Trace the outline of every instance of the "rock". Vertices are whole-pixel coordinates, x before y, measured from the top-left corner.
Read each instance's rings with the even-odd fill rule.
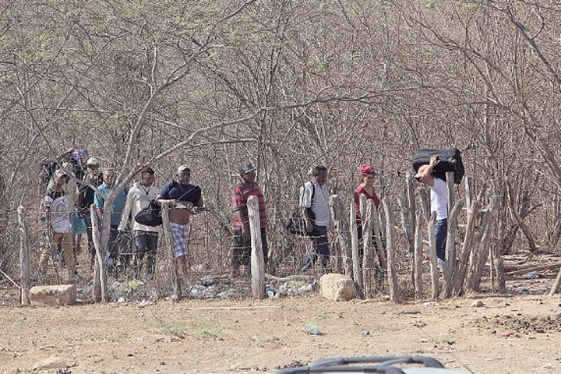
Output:
[[[319,330],[317,326],[313,324],[307,323],[303,328],[302,326],[299,330],[309,335],[323,335]]]
[[[70,305],[75,304],[77,292],[75,285],[57,285],[55,286],[35,286],[30,289],[29,294],[29,298],[32,305],[48,305],[52,306],[65,305]]]
[[[321,277],[320,282],[321,293],[323,297],[336,301],[347,301],[353,299],[357,296],[357,292],[355,284],[351,278],[340,274],[326,274]]]
[[[64,362],[63,362],[61,358],[54,356],[53,357],[47,358],[42,360],[38,362],[33,366],[33,370],[58,369],[67,369],[68,365]]]
[[[481,300],[477,300],[475,301],[470,305],[473,307],[483,307],[484,305],[484,304]]]

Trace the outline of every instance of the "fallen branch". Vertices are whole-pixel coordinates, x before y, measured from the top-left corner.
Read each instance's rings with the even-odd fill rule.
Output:
[[[277,277],[267,274],[265,274],[265,278],[272,280],[284,282],[289,281],[296,280],[300,280],[309,281],[314,280],[314,276],[300,275],[294,275],[287,277],[281,278]]]
[[[19,288],[17,289],[21,289],[21,287],[14,281],[5,273],[0,269],[0,273],[4,275],[7,279],[17,287]]]
[[[509,271],[508,274],[511,275],[519,275],[526,274],[533,271],[538,271],[549,270],[559,268],[561,267],[561,263],[554,263],[556,264],[542,265],[522,265],[523,268],[513,271]]]
[[[280,306],[250,306],[230,307],[212,307],[192,308],[185,308],[185,310],[230,310],[251,309],[267,309],[278,308],[282,308],[282,306],[278,305]]]

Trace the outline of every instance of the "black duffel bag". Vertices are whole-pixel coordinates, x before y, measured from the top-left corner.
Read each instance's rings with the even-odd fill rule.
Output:
[[[454,184],[460,184],[465,172],[460,151],[456,148],[452,148],[450,149],[441,150],[431,149],[421,149],[415,152],[413,163],[412,162],[413,168],[417,173],[420,166],[429,164],[431,155],[437,155],[439,162],[434,169],[434,175],[439,178],[445,181],[446,179],[446,172],[454,172]]]
[[[162,216],[161,207],[155,203],[155,200],[151,200],[147,206],[137,213],[134,218],[137,223],[147,226],[154,227],[162,225],[163,221]]]

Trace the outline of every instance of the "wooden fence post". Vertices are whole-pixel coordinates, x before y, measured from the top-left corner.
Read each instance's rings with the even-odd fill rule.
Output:
[[[413,271],[414,277],[415,297],[417,301],[423,298],[422,262],[422,246],[423,248],[422,235],[421,224],[422,220],[420,212],[416,212],[416,221],[414,247],[414,252]]]
[[[102,248],[99,227],[99,221],[97,215],[96,207],[93,203],[90,207],[91,220],[92,226],[92,237],[96,255],[94,263],[93,297],[95,302],[107,302],[109,298],[108,296],[107,277],[107,269],[106,256],[107,248]]]
[[[493,231],[493,227],[495,223],[495,218],[498,211],[498,207],[500,203],[500,196],[497,195],[492,197],[482,223],[483,232],[480,235],[476,245],[477,250],[472,253],[470,260],[470,267],[467,282],[467,289],[474,291],[478,291],[484,266],[489,256],[489,244]]]
[[[251,255],[251,265],[252,287],[252,292],[255,299],[264,299],[267,294],[265,288],[265,269],[261,235],[259,211],[259,205],[257,196],[250,196],[247,201],[248,213],[250,225],[251,241],[252,250]]]
[[[344,273],[346,276],[350,276],[352,272],[352,253],[348,238],[349,226],[345,212],[343,201],[338,194],[330,195],[330,206],[335,228],[337,231],[338,240],[341,247],[343,267]]]
[[[29,240],[27,227],[25,221],[25,208],[20,205],[17,210],[18,214],[18,219],[20,235],[20,260],[21,282],[21,305],[30,305],[29,294],[30,285],[29,262]]]
[[[172,300],[178,300],[182,297],[181,281],[178,272],[175,247],[172,234],[170,221],[169,216],[169,201],[164,201],[161,205],[162,221],[163,221],[162,225],[164,237],[164,242],[168,256],[168,263],[170,267],[171,271],[173,292],[172,296]]]
[[[359,256],[358,245],[358,238],[356,218],[356,206],[353,200],[350,205],[350,216],[351,238],[351,244],[353,271],[353,278],[359,293],[362,293],[363,290],[362,273],[360,270]]]
[[[397,277],[395,267],[395,259],[394,236],[393,216],[387,195],[382,201],[382,205],[384,210],[384,214],[386,219],[386,241],[387,245],[388,279],[390,295],[390,299],[395,302],[399,302],[399,295]]]
[[[452,280],[454,275],[457,271],[456,260],[455,239],[457,226],[458,216],[463,206],[465,201],[464,199],[460,199],[455,204],[448,217],[448,226],[446,246],[446,260],[444,266],[444,276],[442,294],[442,298],[449,298],[452,294],[452,286],[453,284]]]
[[[478,216],[479,203],[476,199],[471,199],[471,204],[468,208],[467,215],[467,224],[464,239],[459,256],[459,267],[453,278],[453,295],[459,296],[464,290],[464,281],[468,267],[469,259],[473,249],[475,228]]]
[[[438,298],[439,292],[438,273],[438,269],[436,249],[435,232],[436,216],[436,212],[432,212],[428,223],[429,255],[431,277],[432,289],[432,299],[435,300]]]
[[[367,299],[372,296],[372,285],[373,279],[372,275],[373,271],[372,234],[372,216],[376,214],[374,205],[372,200],[367,200],[365,195],[361,193],[360,199],[362,208],[364,200],[365,211],[361,212],[362,228],[363,252],[362,267],[363,273],[364,295]]]

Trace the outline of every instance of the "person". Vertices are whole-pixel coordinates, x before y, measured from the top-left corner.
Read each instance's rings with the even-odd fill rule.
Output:
[[[301,271],[309,270],[319,258],[324,268],[327,267],[330,253],[328,244],[327,227],[331,225],[331,214],[329,204],[329,191],[327,190],[326,183],[328,175],[326,166],[318,165],[312,169],[312,181],[306,182],[303,188],[300,205],[306,226],[306,230],[312,241],[312,248]]]
[[[423,165],[419,168],[415,178],[426,185],[428,185],[430,189],[431,203],[431,213],[436,211],[435,235],[435,239],[437,256],[442,267],[444,267],[446,248],[446,241],[448,226],[448,191],[446,183],[441,179],[433,176],[434,168],[439,163],[438,156],[434,155],[430,157],[429,165]]]
[[[240,179],[236,185],[232,193],[232,202],[234,214],[234,228],[233,245],[231,274],[232,278],[239,276],[240,264],[249,269],[251,254],[251,244],[250,225],[248,215],[247,201],[250,196],[256,196],[258,201],[260,228],[260,232],[264,262],[266,266],[268,262],[268,250],[266,236],[266,232],[268,225],[264,196],[259,186],[255,181],[256,175],[256,171],[252,164],[248,163],[240,166],[239,171]]]
[[[203,207],[203,200],[201,188],[190,183],[191,170],[188,166],[183,165],[178,167],[176,174],[178,181],[173,180],[167,183],[163,186],[156,199],[156,204],[160,205],[165,202],[169,202],[170,206],[169,216],[172,236],[174,240],[174,244],[176,253],[176,261],[179,272],[183,276],[187,276],[187,246],[190,229],[189,223],[193,207]]]
[[[72,245],[70,214],[74,212],[64,190],[64,185],[68,183],[69,177],[63,170],[59,169],[54,173],[54,184],[52,188],[48,188],[44,199],[46,214],[46,225],[49,239],[42,251],[39,263],[39,269],[42,274],[46,274],[46,269],[51,252],[51,250],[56,248],[59,244],[62,245],[63,252],[68,273],[70,278],[77,276],[74,257]]]
[[[380,201],[373,187],[375,175],[376,175],[374,167],[370,165],[363,165],[360,169],[363,181],[359,185],[356,189],[354,195],[354,200],[356,207],[356,218],[358,237],[359,241],[362,237],[362,222],[360,210],[360,195],[364,194],[368,200],[372,200],[375,207],[379,210]]]
[[[92,222],[90,207],[94,203],[95,197],[95,190],[91,186],[98,188],[103,181],[103,176],[99,172],[99,163],[98,159],[94,157],[89,157],[85,165],[86,171],[80,184],[77,203],[78,209],[78,215],[84,218],[88,241],[88,245],[90,256],[90,265],[93,269],[95,258],[95,247],[93,243]]]
[[[108,269],[109,271],[118,270],[122,264],[119,258],[119,249],[117,243],[118,226],[121,220],[122,213],[126,200],[127,191],[122,189],[116,197],[111,207],[110,228],[110,233],[106,256],[107,257]],[[105,200],[105,198],[113,187],[115,176],[113,169],[106,169],[103,173],[103,183],[99,186],[98,191],[101,193],[96,193],[94,197],[94,201],[98,218],[100,222],[103,218],[103,211]]]
[[[79,216],[78,212],[78,208],[74,207],[74,229],[75,241],[76,245],[75,246],[75,250],[74,254],[76,258],[76,263],[78,266],[77,259],[77,254],[81,253],[81,239],[83,234],[87,234],[86,224],[84,218]]]
[[[134,184],[128,192],[126,201],[120,223],[118,227],[118,232],[123,232],[127,229],[131,216],[133,222],[132,227],[135,246],[134,266],[137,278],[142,268],[142,263],[145,255],[147,255],[147,272],[151,277],[155,272],[155,265],[159,228],[142,225],[134,221],[134,217],[144,208],[148,205],[151,200],[157,197],[159,190],[153,185],[155,178],[153,169],[147,168],[141,172],[141,181]]]

